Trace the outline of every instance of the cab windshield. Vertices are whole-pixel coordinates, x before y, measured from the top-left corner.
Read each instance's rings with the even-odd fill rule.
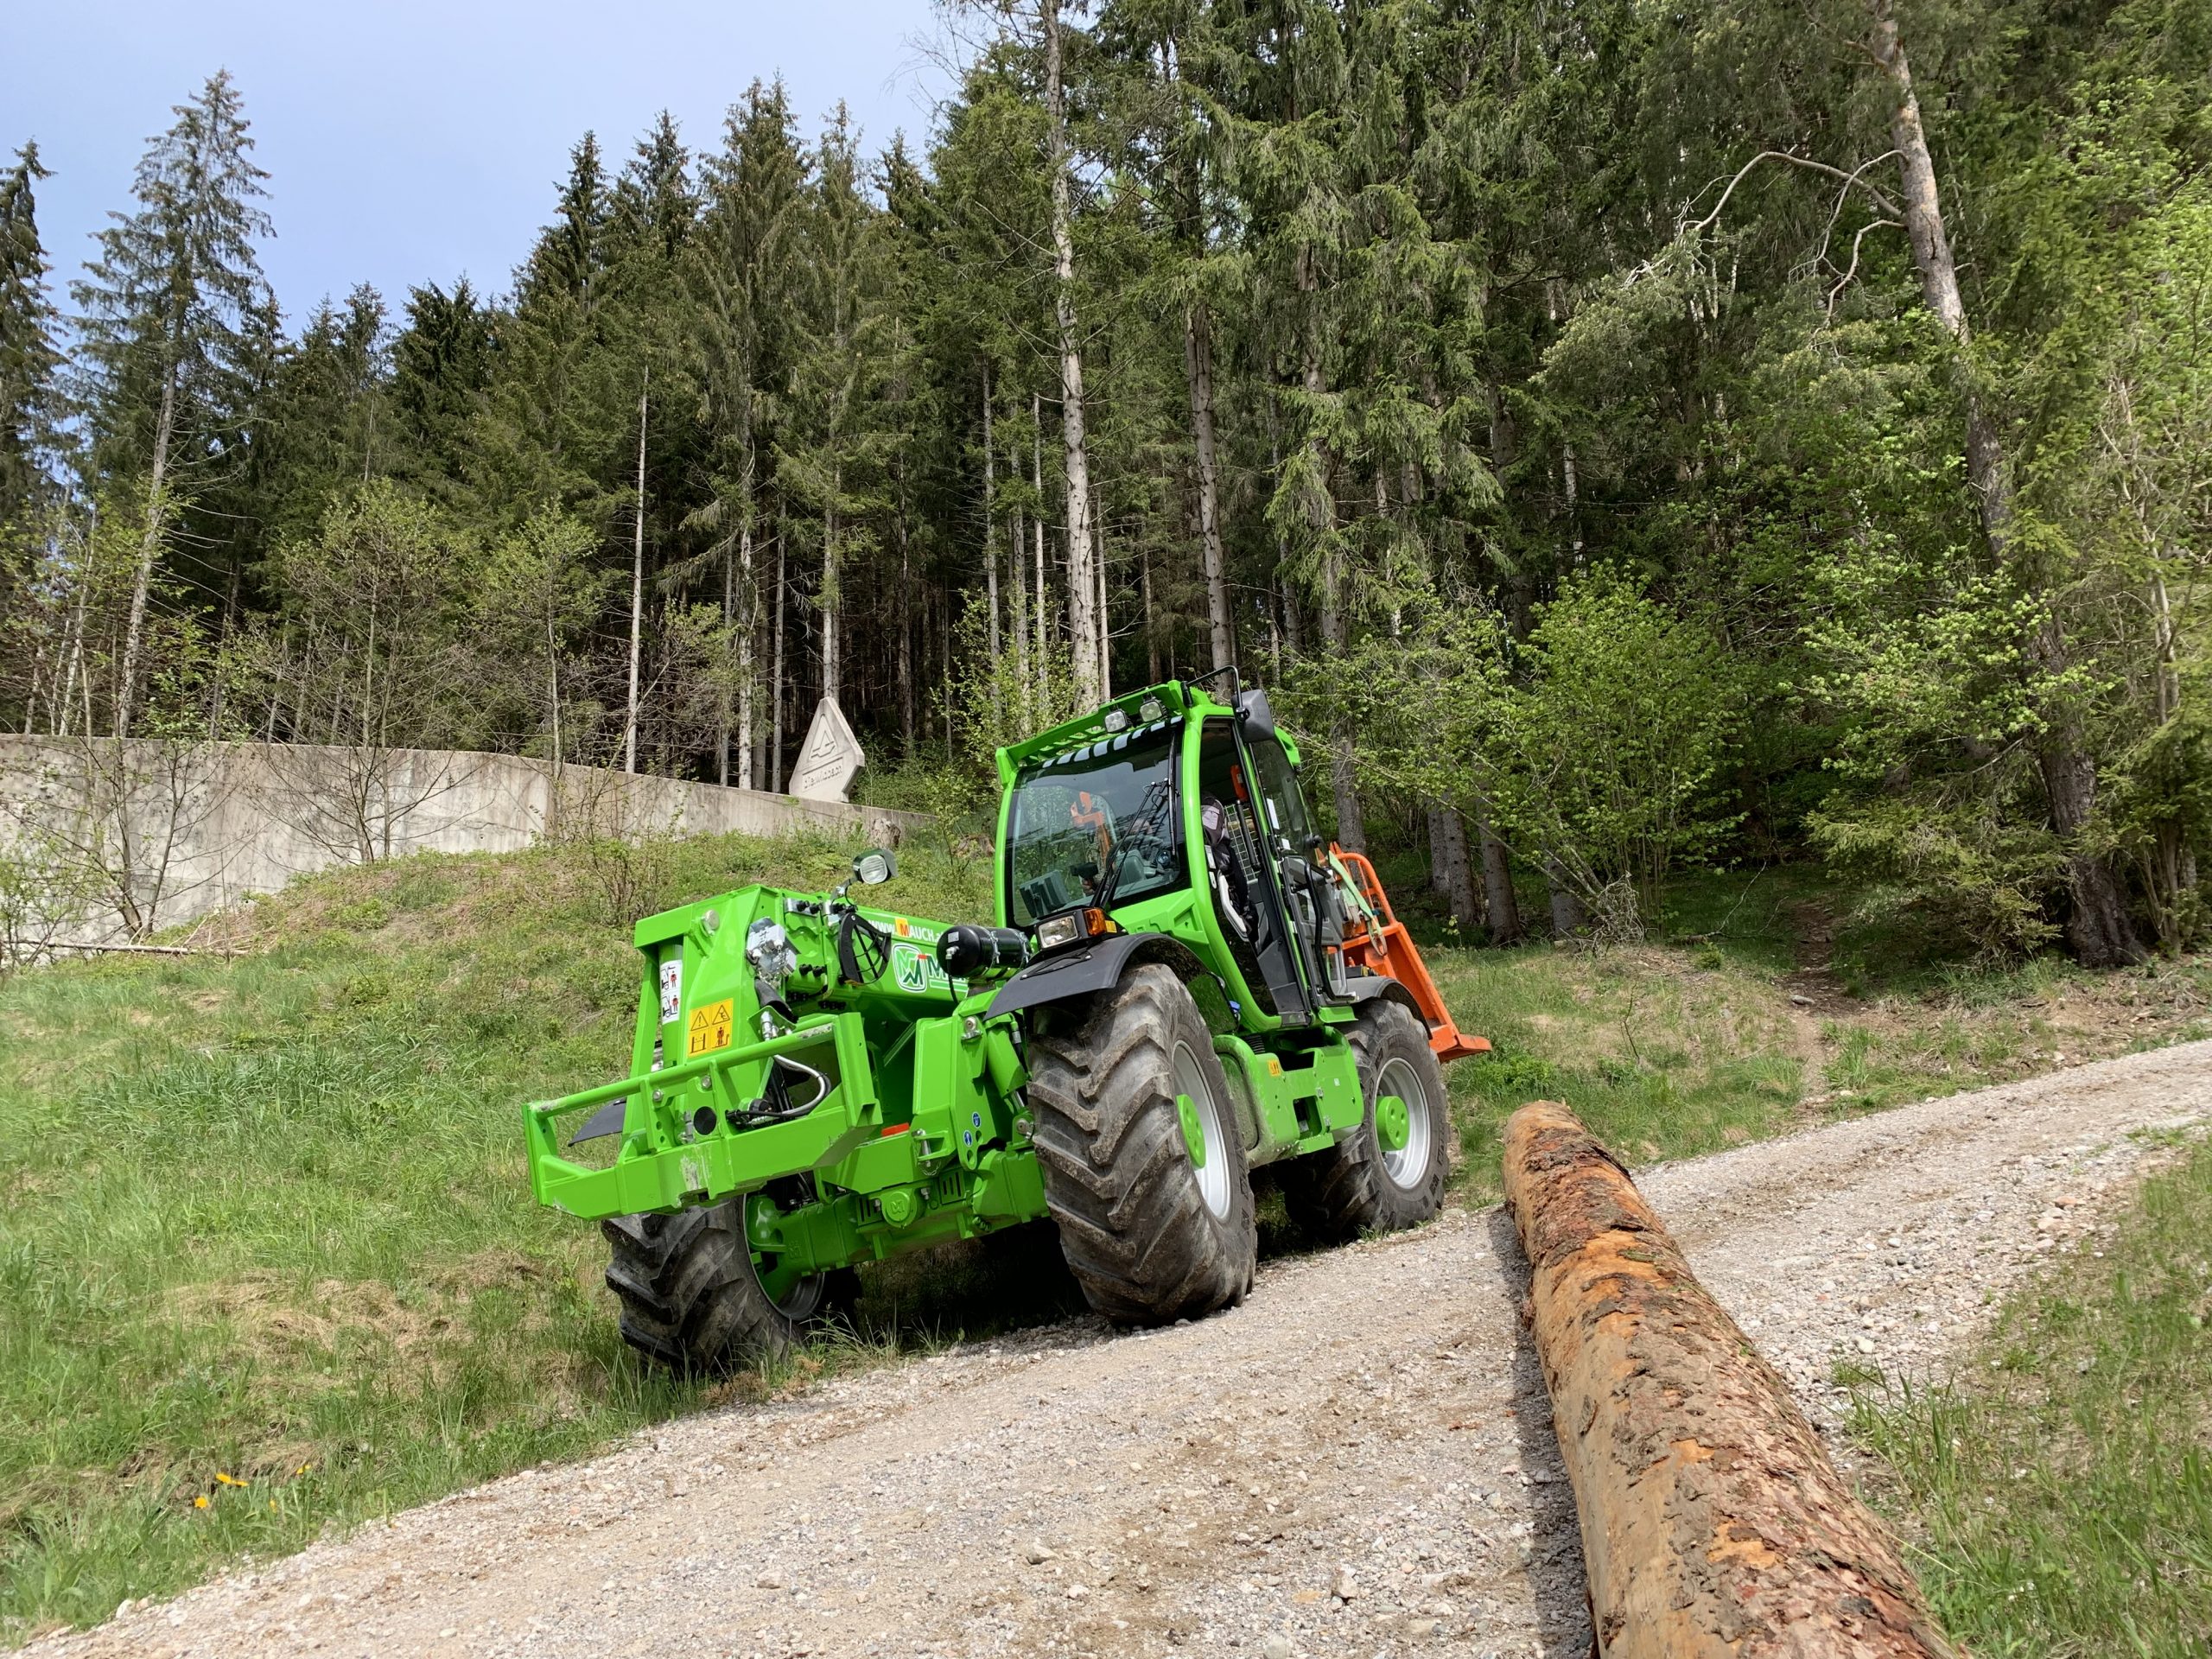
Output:
[[[1008,824],[1009,920],[1027,927],[1055,912],[1106,901],[1115,907],[1176,887],[1183,880],[1183,861],[1175,799],[1175,760],[1179,716],[1108,738],[1027,767],[1017,778]]]

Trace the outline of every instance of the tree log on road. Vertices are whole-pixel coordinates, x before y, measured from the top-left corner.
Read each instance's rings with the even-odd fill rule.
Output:
[[[1890,1537],[1839,1475],[1783,1382],[1701,1286],[1623,1168],[1564,1106],[1542,1102],[1518,1110],[1507,1126],[1503,1160],[1506,1197],[1530,1263],[1535,1335],[1561,1448],[1577,1498],[1599,1648],[1605,1659],[1753,1659],[1754,1656],[1926,1659],[1950,1654]]]

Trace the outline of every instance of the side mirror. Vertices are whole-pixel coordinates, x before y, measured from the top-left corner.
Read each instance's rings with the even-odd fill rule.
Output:
[[[1265,690],[1256,686],[1242,690],[1236,695],[1235,708],[1240,722],[1249,735],[1272,737],[1276,734],[1275,723]]]
[[[889,850],[872,849],[855,858],[853,864],[854,880],[864,886],[880,885],[891,880],[896,873],[896,859]]]

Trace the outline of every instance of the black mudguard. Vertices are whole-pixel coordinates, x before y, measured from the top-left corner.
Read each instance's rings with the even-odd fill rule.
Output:
[[[1159,931],[1113,934],[1055,951],[1029,964],[999,988],[987,1011],[990,1017],[1010,1014],[1096,994],[1117,983],[1125,968],[1138,961],[1166,961],[1185,977],[1200,969],[1196,957],[1181,942]]]
[[[1346,984],[1344,998],[1356,1006],[1377,998],[1397,1001],[1420,1017],[1420,1008],[1414,998],[1397,980],[1384,976],[1362,974],[1351,976]]]

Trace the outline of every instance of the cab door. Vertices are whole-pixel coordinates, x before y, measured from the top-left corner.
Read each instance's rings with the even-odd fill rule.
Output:
[[[1294,768],[1274,733],[1247,730],[1243,735],[1269,835],[1271,865],[1293,952],[1307,989],[1309,1005],[1320,1001],[1329,983],[1325,950],[1338,942],[1325,877],[1313,864],[1318,840]]]
[[[1281,889],[1274,845],[1276,836],[1249,753],[1229,719],[1205,721],[1198,756],[1199,816],[1205,823],[1205,886],[1239,972],[1260,1007],[1294,1026],[1311,1020],[1312,1001]]]

